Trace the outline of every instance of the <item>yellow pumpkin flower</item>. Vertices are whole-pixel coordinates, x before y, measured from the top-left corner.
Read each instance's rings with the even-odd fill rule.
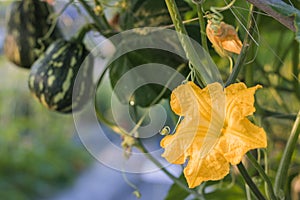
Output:
[[[236,54],[240,54],[242,46],[242,42],[240,40],[234,27],[230,25],[223,22],[221,22],[218,24],[212,23],[212,21],[208,19],[208,23],[206,29],[206,33],[208,38],[212,44],[217,53],[222,57],[228,56],[228,52],[231,52]]]
[[[199,185],[204,181],[213,180],[220,180],[229,173],[230,164],[235,165],[239,163],[246,152],[252,149],[267,147],[266,135],[265,131],[261,128],[251,123],[246,117],[252,115],[255,110],[254,105],[254,92],[262,86],[259,85],[249,88],[243,83],[232,84],[224,89],[220,83],[213,83],[202,89],[192,82],[189,82],[178,87],[172,92],[170,104],[173,111],[178,115],[183,117],[174,134],[165,136],[161,141],[161,145],[165,150],[162,156],[169,162],[175,164],[184,164],[188,158],[188,162],[184,170],[184,174],[187,180],[189,187],[193,188]]]

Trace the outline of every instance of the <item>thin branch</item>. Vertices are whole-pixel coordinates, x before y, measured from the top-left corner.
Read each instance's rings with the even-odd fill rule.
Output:
[[[280,162],[276,175],[275,180],[274,189],[277,193],[277,195],[280,194],[281,191],[285,191],[284,190],[288,175],[288,170],[291,162],[292,156],[294,152],[300,133],[300,112],[299,110],[298,115],[294,124],[290,135],[286,146],[284,150],[283,155],[280,161]]]
[[[259,173],[260,175],[266,183],[267,184],[267,188],[268,194],[271,200],[275,200],[277,199],[275,194],[273,188],[272,184],[268,176],[265,172],[263,168],[261,166],[257,161],[253,155],[249,152],[247,153],[247,157],[252,165],[254,166]]]
[[[242,175],[245,181],[253,193],[257,198],[259,200],[265,200],[265,198],[259,190],[255,184],[252,180],[250,176],[244,166],[242,162],[240,162],[237,166],[241,175]]]

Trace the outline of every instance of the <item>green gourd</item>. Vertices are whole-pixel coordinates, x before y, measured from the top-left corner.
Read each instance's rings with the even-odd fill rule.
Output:
[[[11,5],[7,20],[6,30],[6,35],[4,43],[4,52],[7,58],[12,62],[18,66],[26,68],[30,68],[33,63],[50,43],[61,37],[61,33],[56,25],[52,26],[53,30],[50,30],[52,25],[54,25],[50,23],[50,15],[53,14],[53,7],[45,2],[38,0],[24,0],[20,1],[14,1]],[[44,36],[49,33],[48,37]]]
[[[33,65],[30,72],[28,83],[31,93],[48,109],[64,113],[68,113],[72,111],[80,110],[90,97],[92,92],[93,84],[92,78],[93,72],[93,59],[89,51],[85,47],[83,43],[75,40],[66,41],[61,39],[51,44],[46,51]],[[75,82],[76,78],[76,88],[74,88]]]

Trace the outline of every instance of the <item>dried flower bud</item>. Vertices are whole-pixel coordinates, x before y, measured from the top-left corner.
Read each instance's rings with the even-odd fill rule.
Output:
[[[230,25],[223,22],[218,23],[214,23],[213,24],[211,20],[208,20],[208,23],[206,29],[206,33],[208,38],[212,44],[217,53],[222,57],[228,56],[228,52],[237,53],[235,54],[240,54],[241,49],[242,47],[242,43],[240,40],[234,27]]]

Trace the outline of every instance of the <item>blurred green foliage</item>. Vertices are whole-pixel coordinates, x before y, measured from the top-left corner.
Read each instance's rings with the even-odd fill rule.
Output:
[[[74,132],[72,117],[50,112],[42,108],[30,94],[27,88],[27,71],[18,69],[14,66],[10,66],[2,57],[0,60],[1,83],[0,92],[0,134],[0,199],[14,200],[39,199],[51,196],[56,192],[72,182],[76,176],[89,162],[90,158],[79,142],[76,142],[73,132]]]

